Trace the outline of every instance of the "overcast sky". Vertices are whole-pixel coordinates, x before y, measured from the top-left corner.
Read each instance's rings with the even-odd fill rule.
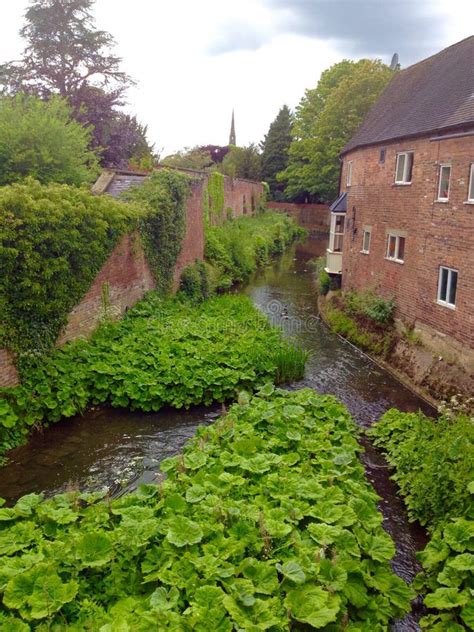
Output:
[[[398,51],[403,68],[474,33],[474,0],[114,0],[96,0],[95,11],[97,26],[110,32],[117,41],[116,51],[123,59],[123,67],[139,84],[128,93],[128,109],[149,126],[149,137],[163,156],[186,146],[201,144],[228,144],[231,112],[235,107],[237,143],[241,145],[261,140],[284,102],[294,109],[306,90],[315,86],[322,71],[343,58],[378,57],[389,64],[393,52]],[[18,35],[29,0],[0,0],[0,62],[18,58],[24,45]]]

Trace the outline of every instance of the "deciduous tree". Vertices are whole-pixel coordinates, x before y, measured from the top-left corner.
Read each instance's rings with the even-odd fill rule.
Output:
[[[369,110],[393,76],[393,71],[380,61],[363,59],[357,62],[345,60],[331,67],[323,73],[315,90],[307,90],[296,111],[292,142],[289,151],[290,156],[288,166],[277,178],[286,183],[285,194],[289,199],[309,199],[330,201],[337,195],[339,171],[338,155],[346,143],[359,127]]]

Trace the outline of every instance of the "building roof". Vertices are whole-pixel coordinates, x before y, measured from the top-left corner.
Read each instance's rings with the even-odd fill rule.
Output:
[[[418,63],[396,73],[378,101],[369,112],[358,131],[342,150],[342,155],[358,147],[380,143],[387,141],[460,128],[474,125],[474,35]]]
[[[346,213],[347,211],[347,192],[343,192],[345,193],[340,194],[338,198],[332,203],[330,207],[330,211],[334,213]]]

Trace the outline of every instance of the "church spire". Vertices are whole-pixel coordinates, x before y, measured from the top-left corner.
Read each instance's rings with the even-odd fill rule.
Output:
[[[234,114],[234,110],[232,110],[232,114],[231,127],[229,141],[229,145],[236,145],[236,140],[235,125]]]

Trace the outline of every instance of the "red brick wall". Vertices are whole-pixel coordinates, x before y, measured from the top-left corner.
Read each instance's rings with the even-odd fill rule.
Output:
[[[286,213],[295,219],[299,225],[313,231],[328,231],[330,217],[329,206],[325,204],[303,204],[284,202],[276,202],[272,201],[267,204],[268,208],[274,210]]]
[[[474,349],[474,205],[466,203],[470,166],[474,161],[474,136],[461,138],[430,142],[429,138],[403,141],[386,145],[385,162],[380,162],[380,146],[356,150],[343,157],[342,190],[348,190],[348,206],[343,257],[343,289],[372,287],[387,297],[395,296],[398,315],[408,324],[420,322]],[[438,272],[440,264],[458,270],[458,284],[455,310],[437,304]],[[406,231],[406,246],[404,264],[385,259],[387,243],[387,229]],[[414,150],[412,183],[408,185],[394,185],[396,152]],[[452,164],[449,201],[445,203],[437,201],[439,164]],[[361,254],[363,225],[372,226],[370,254]],[[345,186],[348,160],[354,161],[351,187]]]
[[[203,190],[203,180],[195,180],[192,184],[191,194],[186,203],[186,230],[180,255],[178,257],[175,269],[173,283],[173,288],[176,292],[179,286],[180,277],[182,272],[185,267],[192,264],[197,260],[202,260],[204,256],[204,228],[202,202]]]
[[[14,364],[13,359],[9,352],[5,349],[0,349],[0,387],[4,387],[13,386],[18,383],[18,375]]]
[[[108,294],[110,305],[110,315],[114,317],[120,316],[142,298],[146,292],[154,287],[153,279],[144,254],[138,233],[123,237],[110,256],[95,279],[91,287],[85,296],[69,315],[68,322],[56,344],[61,345],[80,336],[89,336],[96,328],[104,314],[104,303],[103,299],[104,287],[108,286]]]
[[[263,185],[259,183],[235,178],[225,177],[224,184],[224,212],[230,207],[233,211],[233,217],[237,217],[243,215],[252,215],[256,208],[263,193]]]

